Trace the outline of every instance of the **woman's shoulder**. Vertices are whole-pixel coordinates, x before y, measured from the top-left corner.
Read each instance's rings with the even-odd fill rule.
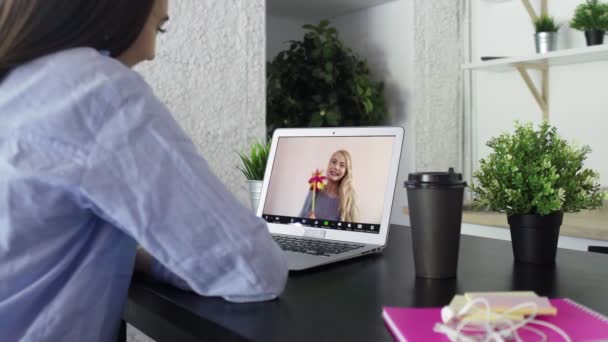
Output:
[[[50,136],[68,131],[73,135],[85,136],[81,140],[97,134],[105,125],[119,121],[111,118],[129,112],[129,120],[144,119],[158,113],[165,114],[165,109],[141,76],[118,61],[90,48],[76,48],[58,52],[41,57],[22,65],[10,72],[0,85],[0,111],[3,121],[10,123],[9,127],[2,127],[8,131],[27,131],[33,129],[40,131],[42,126]],[[64,130],[68,126],[79,125],[77,129]],[[144,111],[145,106],[155,106],[150,110]],[[131,106],[132,110],[128,110],[127,106]]]
[[[72,100],[83,102],[95,102],[103,106],[118,106],[127,99],[137,99],[156,100],[154,92],[141,75],[125,65],[118,60],[92,48],[82,47],[60,51],[41,57],[15,70],[10,76],[18,84],[31,84],[30,89],[34,93],[53,94],[59,96],[72,93]]]
[[[41,78],[44,82],[64,89],[69,88],[96,88],[100,87],[117,89],[118,88],[132,89],[141,87],[145,88],[147,84],[140,75],[124,65],[119,61],[104,54],[92,48],[81,47],[61,51],[46,55],[30,62],[16,69],[10,76],[18,79]]]
[[[90,73],[94,72],[111,74],[118,73],[128,73],[130,69],[117,60],[108,56],[103,52],[87,47],[80,47],[60,51],[43,56],[31,62],[32,64],[40,66],[52,66],[56,72],[65,72],[69,71],[76,75],[84,73]]]

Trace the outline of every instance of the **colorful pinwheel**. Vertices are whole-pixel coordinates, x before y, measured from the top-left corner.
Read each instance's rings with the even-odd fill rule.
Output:
[[[317,169],[312,175],[308,182],[310,184],[310,188],[313,192],[312,199],[312,207],[311,209],[314,214],[315,208],[315,202],[316,192],[324,189],[325,183],[324,185],[324,181],[327,179],[326,178],[323,174],[323,170],[321,170]]]

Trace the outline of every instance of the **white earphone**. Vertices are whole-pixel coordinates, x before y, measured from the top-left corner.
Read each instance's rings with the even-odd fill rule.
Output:
[[[508,318],[510,313],[511,314],[525,308],[531,308],[534,313],[538,312],[538,307],[536,303],[532,302],[527,302],[519,304],[500,314],[492,312],[489,302],[484,298],[476,298],[465,305],[457,312],[448,306],[443,307],[441,311],[441,316],[443,323],[437,323],[434,327],[434,331],[446,335],[451,341],[464,342],[476,342],[480,341],[489,342],[503,342],[506,340],[514,340],[518,342],[522,341],[517,331],[523,329],[530,331],[540,337],[542,341],[547,341],[547,336],[539,330],[529,325],[536,325],[543,326],[556,332],[567,342],[571,342],[570,337],[560,328],[552,324],[535,319],[536,314],[530,315],[521,321],[514,321]],[[485,315],[485,320],[482,322],[469,322],[464,319],[473,310],[481,310]]]

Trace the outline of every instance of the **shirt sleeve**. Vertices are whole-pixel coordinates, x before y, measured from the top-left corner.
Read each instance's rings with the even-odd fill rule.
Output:
[[[192,288],[188,284],[188,283],[181,278],[176,275],[161,264],[161,263],[152,258],[151,263],[150,275],[154,278],[158,280],[172,285],[183,290],[192,291]]]
[[[279,295],[285,286],[287,275],[287,266],[281,251],[271,238],[265,222],[240,203],[213,174],[191,141],[179,127],[163,104],[159,102],[142,79],[131,76],[126,84],[113,84],[114,96],[107,113],[101,118],[81,182],[82,192],[94,212],[131,236],[164,267],[179,278],[174,282],[205,296],[220,296],[230,301],[241,302],[269,300]]]

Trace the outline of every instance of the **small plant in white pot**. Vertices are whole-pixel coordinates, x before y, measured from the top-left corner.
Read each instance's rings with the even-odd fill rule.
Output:
[[[257,210],[258,205],[262,189],[262,185],[270,148],[270,141],[265,144],[258,142],[252,144],[248,153],[238,152],[239,156],[243,164],[243,166],[239,168],[246,177],[250,193],[251,204],[253,211]]]
[[[603,44],[604,36],[607,29],[608,31],[608,4],[599,2],[599,0],[587,0],[586,2],[577,6],[573,19],[570,22],[570,27],[576,30],[584,31],[586,39],[587,46],[599,45]]]
[[[536,53],[545,53],[557,50],[557,38],[559,27],[555,22],[554,18],[547,15],[542,15],[534,21],[534,23],[536,34],[535,32]]]
[[[505,133],[496,138],[491,139],[486,145],[494,151],[486,158],[481,160],[479,169],[473,174],[476,180],[471,188],[475,196],[475,200],[491,210],[506,213],[509,222],[514,256],[516,261],[540,264],[551,264],[555,262],[559,232],[564,213],[597,208],[602,205],[603,196],[598,182],[599,176],[595,171],[583,167],[584,161],[591,150],[588,146],[578,148],[571,145],[559,136],[556,129],[545,122],[536,131],[531,124],[517,124],[514,134]]]

